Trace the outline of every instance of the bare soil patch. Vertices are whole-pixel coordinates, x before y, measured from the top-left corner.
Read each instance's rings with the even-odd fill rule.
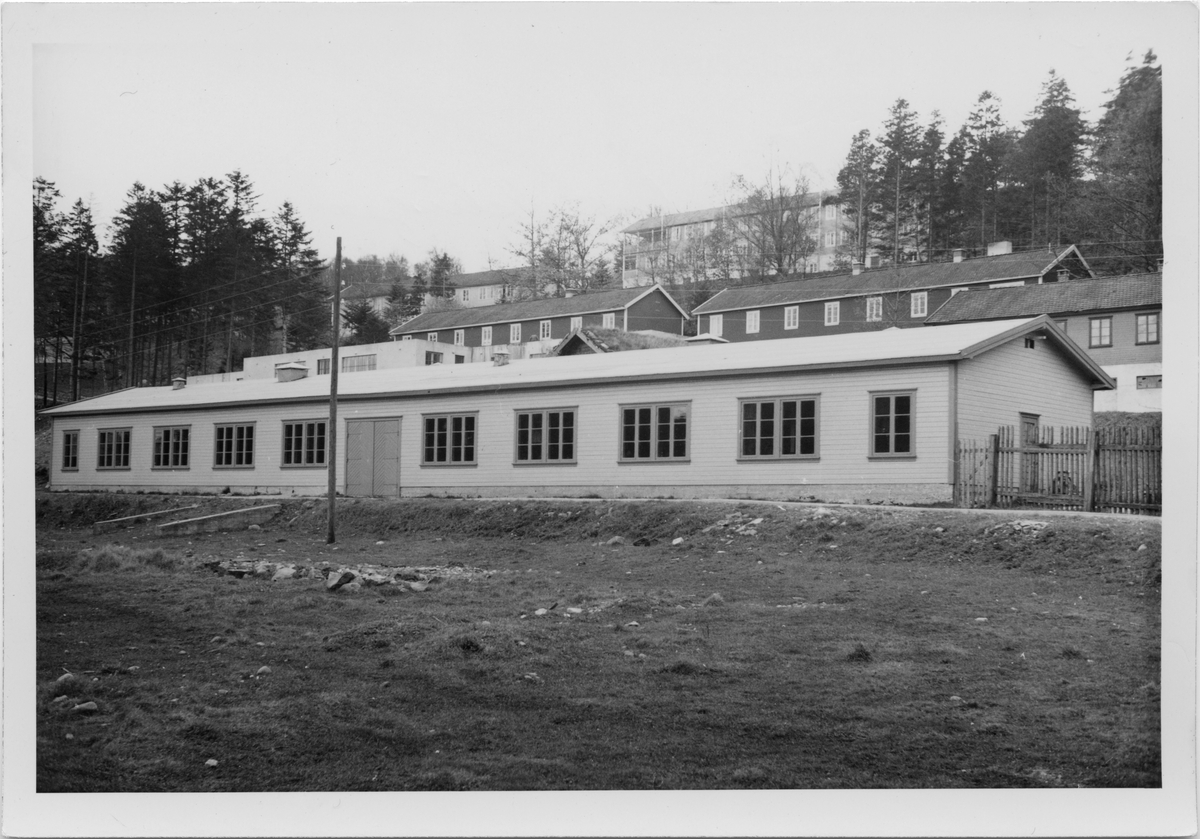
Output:
[[[257,530],[158,539],[152,523],[93,538],[92,521],[194,503],[174,496],[40,495],[37,544],[38,791],[519,790],[554,789],[1160,786],[1159,613],[1161,546],[1159,522],[1024,514],[1000,517],[951,510],[853,509],[752,503],[406,500],[339,500],[339,540],[326,546],[324,501],[285,500],[280,515]],[[201,513],[249,505],[253,499],[207,498]],[[356,573],[360,584],[329,590],[330,573]],[[307,572],[272,582],[281,566]],[[219,566],[251,568],[237,577]]]

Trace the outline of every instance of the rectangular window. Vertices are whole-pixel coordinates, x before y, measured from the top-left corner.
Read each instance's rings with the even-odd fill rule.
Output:
[[[63,432],[62,443],[62,453],[61,468],[64,470],[78,470],[79,440],[79,430],[72,430]]]
[[[492,342],[492,326],[484,326],[481,330],[481,346],[491,346]]]
[[[307,421],[305,422],[284,422],[283,427],[283,449],[282,466],[324,466],[326,462],[326,421]]]
[[[824,234],[824,245],[827,247],[832,247],[836,245],[836,231],[829,231]]]
[[[755,334],[759,332],[760,328],[760,312],[756,310],[746,312],[746,334]]]
[[[910,311],[911,317],[925,317],[927,314],[927,292],[915,292],[911,294],[910,303]]]
[[[423,465],[467,465],[476,463],[476,442],[475,437],[477,413],[464,414],[424,416]]]
[[[1162,377],[1160,373],[1159,375],[1145,375],[1136,377],[1136,385],[1137,389],[1162,389]]]
[[[721,337],[723,333],[723,314],[715,314],[709,316],[709,333],[715,337]]]
[[[876,296],[867,298],[866,305],[866,320],[869,322],[881,322],[883,311],[883,297]]]
[[[403,341],[410,341],[414,338],[413,337],[412,335],[403,335],[402,338]],[[328,370],[325,371],[328,372]]]
[[[629,271],[636,270],[637,266],[637,256],[625,256],[623,263],[624,270]]]
[[[154,427],[152,468],[189,468],[189,446],[190,426],[181,426],[179,427]]]
[[[840,301],[834,301],[832,302],[826,302],[824,308],[824,326],[837,326],[840,322]]]
[[[799,306],[790,306],[784,308],[784,329],[789,330],[793,330],[798,328],[799,316]]]
[[[690,412],[690,402],[678,404],[621,406],[622,430],[620,460],[627,461],[687,460],[688,456],[688,420]]]
[[[130,453],[131,429],[103,429],[99,431],[97,465],[97,469],[130,469]]]
[[[831,204],[827,204],[824,209],[825,219],[828,220],[836,220],[836,205]]]
[[[427,334],[427,341],[435,344],[438,340],[438,332],[431,332]]]
[[[574,331],[582,328],[582,316],[578,316],[570,318],[570,330]]]
[[[510,327],[509,344],[519,344],[521,341],[521,324],[511,324]]]
[[[615,313],[610,312],[602,314],[602,327],[607,328],[615,328]]]
[[[455,346],[461,346],[465,345],[465,330],[458,329],[453,332],[453,342]]]
[[[317,359],[317,375],[329,375],[331,367],[331,359],[329,358]],[[411,338],[411,336],[403,336],[406,340]]]
[[[464,355],[455,354],[454,359],[454,364],[461,364],[466,363],[466,359]]]
[[[440,352],[427,351],[425,354],[425,365],[439,364],[443,362],[444,354]]]
[[[520,463],[566,463],[575,461],[575,409],[553,409],[541,411],[518,411],[516,416],[515,462]]]
[[[548,320],[540,321],[539,328],[539,340],[549,340],[551,337],[552,321]]]
[[[469,289],[465,288],[460,290],[461,292],[461,299],[464,303],[469,301]]]
[[[1159,313],[1144,313],[1136,315],[1136,344],[1156,344],[1160,342],[1159,335]]]
[[[1112,346],[1112,321],[1111,317],[1090,318],[1089,345],[1091,348]]]
[[[374,354],[365,354],[363,355],[347,356],[342,359],[341,370],[346,373],[375,370],[376,368],[377,356]]]
[[[915,391],[895,393],[871,393],[872,431],[870,454],[875,457],[915,457],[914,422]]]
[[[740,404],[741,428],[741,446],[738,457],[754,459],[813,458],[818,457],[818,396],[786,397],[763,400],[743,400]]]
[[[1054,322],[1057,327],[1064,333],[1067,333],[1067,327],[1068,323],[1067,319],[1056,319]]]
[[[251,424],[232,424],[215,426],[214,467],[220,468],[241,467],[254,467],[254,447],[255,425]]]

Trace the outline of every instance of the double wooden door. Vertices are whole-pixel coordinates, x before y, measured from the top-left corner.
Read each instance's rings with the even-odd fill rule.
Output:
[[[400,485],[400,418],[387,419],[348,420],[346,442],[346,495],[351,496],[398,496]]]

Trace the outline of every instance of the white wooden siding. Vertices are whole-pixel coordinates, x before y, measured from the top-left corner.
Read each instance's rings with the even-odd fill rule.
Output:
[[[745,376],[683,381],[537,388],[526,391],[347,401],[339,403],[338,485],[345,487],[345,421],[354,419],[402,417],[400,477],[403,493],[419,487],[430,491],[498,487],[623,487],[753,485],[945,484],[947,479],[949,413],[948,364],[906,367]],[[328,481],[325,468],[281,468],[283,421],[327,419],[327,404],[313,403],[95,417],[56,417],[52,482],[55,489],[116,487],[166,491],[190,488],[218,491],[227,486],[236,491],[323,493]],[[739,398],[812,394],[820,395],[819,461],[739,462]],[[619,463],[620,404],[690,401],[689,462]],[[577,463],[573,465],[514,465],[515,410],[576,406]],[[868,459],[871,390],[916,390],[915,460],[880,461]],[[421,466],[421,414],[477,410],[477,466]],[[213,469],[215,424],[256,421],[254,469]],[[151,470],[152,427],[165,423],[191,425],[191,463],[189,470]],[[131,469],[127,472],[96,472],[97,428],[118,425],[132,427]],[[79,471],[61,471],[61,430],[80,428]]]
[[[958,387],[958,437],[983,441],[1001,425],[1019,425],[1021,412],[1039,415],[1041,426],[1089,426],[1092,421],[1093,391],[1085,379],[1073,369],[1065,353],[1047,340],[1035,339],[1034,349],[1025,348],[1022,337],[980,356],[959,362]]]

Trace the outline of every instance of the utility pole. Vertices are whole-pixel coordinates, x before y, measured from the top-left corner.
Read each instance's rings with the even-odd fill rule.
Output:
[[[336,471],[337,411],[337,394],[339,363],[340,321],[340,297],[342,249],[342,238],[337,236],[334,269],[334,287],[332,321],[332,346],[330,368],[331,391],[327,442],[328,501],[327,506],[328,518],[327,544],[335,543],[336,510]]]

